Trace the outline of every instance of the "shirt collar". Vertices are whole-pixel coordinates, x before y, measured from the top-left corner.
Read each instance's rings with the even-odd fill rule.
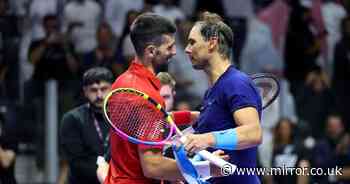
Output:
[[[137,75],[138,75],[143,78],[147,78],[157,90],[159,90],[161,86],[161,84],[159,80],[155,75],[155,74],[150,71],[143,65],[141,63],[136,57],[131,63],[130,68],[129,66],[129,71]]]

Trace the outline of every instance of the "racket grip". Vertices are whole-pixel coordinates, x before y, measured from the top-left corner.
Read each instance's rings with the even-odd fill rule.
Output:
[[[206,160],[207,160],[215,165],[219,167],[223,170],[225,170],[233,173],[236,170],[237,166],[213,154],[206,150],[202,150],[197,153],[199,155]],[[183,135],[180,139],[180,142],[183,143],[186,141],[186,137],[184,136]]]
[[[233,173],[236,170],[237,166],[219,157],[214,155],[206,150],[202,150],[197,153],[198,154],[206,160],[210,161],[210,162],[219,167],[223,169],[228,169],[232,171]]]

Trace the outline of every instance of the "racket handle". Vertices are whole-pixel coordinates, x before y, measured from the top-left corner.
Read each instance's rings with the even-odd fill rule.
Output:
[[[233,172],[236,170],[237,166],[213,154],[206,150],[202,150],[197,153],[199,155],[206,160],[207,160],[217,166],[224,170],[234,173]],[[183,135],[180,139],[180,142],[183,143],[186,141],[186,137],[184,136]]]
[[[206,160],[207,160],[219,167],[223,169],[231,170],[233,173],[236,170],[237,166],[215,155],[214,155],[206,150],[202,150],[197,153],[198,154]]]

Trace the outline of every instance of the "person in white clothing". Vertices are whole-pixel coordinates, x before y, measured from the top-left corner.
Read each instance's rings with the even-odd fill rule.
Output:
[[[130,10],[141,11],[144,7],[144,0],[106,0],[105,5],[105,13],[104,15],[105,19],[111,26],[115,35],[119,38],[122,36],[122,33],[126,24],[125,22],[126,20],[127,14]]]
[[[97,43],[95,35],[99,24],[100,23],[102,11],[100,5],[96,1],[90,0],[74,0],[67,3],[64,8],[63,23],[63,31],[65,32],[71,29],[71,38],[75,48],[78,53],[81,54],[87,53],[95,48]]]

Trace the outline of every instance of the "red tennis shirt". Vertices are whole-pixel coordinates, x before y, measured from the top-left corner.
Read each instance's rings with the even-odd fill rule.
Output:
[[[106,178],[103,184],[151,184],[153,180],[145,177],[143,173],[139,158],[138,149],[156,148],[155,146],[136,145],[128,141],[123,139],[116,134],[112,129],[110,142],[111,146],[111,154],[110,167]],[[164,106],[164,101],[159,92],[161,85],[160,81],[156,77],[155,75],[139,62],[135,59],[131,64],[127,71],[117,78],[113,84],[111,89],[122,88],[133,88],[143,92],[147,94],[158,102]],[[162,149],[162,146],[157,146],[157,148]]]

